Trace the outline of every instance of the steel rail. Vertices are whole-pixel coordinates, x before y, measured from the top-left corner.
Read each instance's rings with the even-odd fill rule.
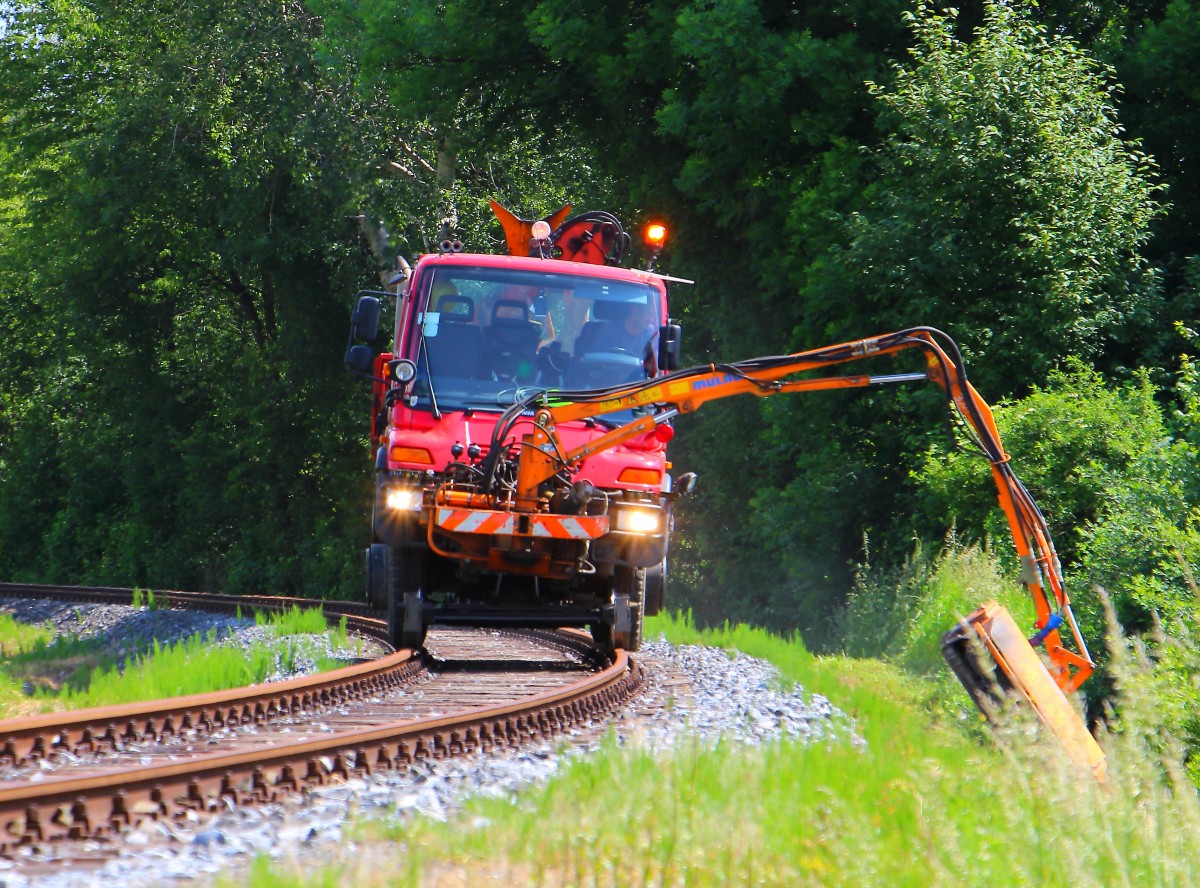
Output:
[[[125,743],[163,740],[189,730],[211,731],[301,713],[383,692],[411,682],[428,664],[415,652],[406,650],[385,657],[331,671],[263,685],[151,701],[0,720],[0,762],[18,766],[61,752],[77,755],[117,749]],[[250,597],[155,591],[155,602],[169,608],[234,613],[240,607],[280,612],[298,604],[310,607],[334,604],[324,612],[330,618],[346,616],[348,630],[386,640],[386,621],[339,610],[336,603],[290,598]],[[46,600],[130,604],[135,590],[110,587],[85,587],[0,583],[0,597],[28,596]],[[357,610],[356,603],[344,602]]]
[[[64,751],[73,755],[118,749],[126,743],[164,740],[191,730],[211,731],[223,728],[260,723],[268,719],[297,714],[366,697],[406,685],[429,667],[424,657],[410,650],[403,650],[378,659],[322,673],[262,685],[142,702],[0,720],[0,761],[17,766]]]
[[[50,779],[0,790],[0,854],[11,855],[17,846],[65,839],[102,838],[148,819],[187,817],[187,812],[215,811],[227,804],[264,803],[329,783],[382,770],[402,769],[421,757],[439,758],[522,743],[536,736],[552,736],[575,725],[590,722],[613,711],[638,692],[645,678],[640,667],[619,650],[613,664],[564,688],[538,694],[518,702],[475,708],[451,716],[423,718],[333,734],[326,737],[270,745],[250,752],[207,754],[178,763],[86,778]]]
[[[621,706],[639,691],[644,679],[641,667],[620,651],[612,663],[570,685],[509,702],[469,709],[454,715],[416,718],[289,742],[267,744],[252,751],[207,753],[170,765],[144,766],[80,778],[52,778],[0,788],[0,855],[11,856],[18,846],[89,837],[102,838],[147,819],[187,817],[189,812],[213,811],[229,803],[263,803],[313,787],[382,770],[403,768],[424,757],[438,758],[520,743],[594,721]],[[0,721],[0,759],[19,764],[62,751],[95,752],[133,742],[165,739],[189,731],[249,724],[372,695],[407,682],[429,666],[425,656],[406,649],[371,662],[273,684],[163,700]],[[322,605],[330,618],[343,617],[366,635],[386,634],[386,624],[361,604],[263,596],[245,597],[154,590],[157,606],[227,612],[246,607],[269,610]],[[71,587],[0,583],[0,596],[130,604],[134,590],[108,587]],[[595,659],[597,653],[584,632],[531,632],[539,644]]]
[[[278,612],[294,607],[309,608],[321,607],[328,618],[346,617],[348,626],[353,625],[356,631],[387,641],[386,617],[376,615],[365,602],[309,599],[279,596],[244,596],[159,589],[145,589],[146,594],[152,594],[156,608],[196,610],[205,612],[232,613],[256,610]],[[88,586],[68,586],[45,584],[27,584],[0,582],[0,597],[27,597],[68,602],[131,604],[136,590],[120,587]]]

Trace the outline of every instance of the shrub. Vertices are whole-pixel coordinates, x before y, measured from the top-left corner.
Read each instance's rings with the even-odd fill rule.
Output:
[[[1086,634],[1098,639],[1106,626],[1097,598],[1086,591],[1098,583],[1110,590],[1119,621],[1132,633],[1150,628],[1154,612],[1175,616],[1193,605],[1185,579],[1187,564],[1200,554],[1195,512],[1189,501],[1200,485],[1195,446],[1171,430],[1187,426],[1179,412],[1171,424],[1155,398],[1155,389],[1144,371],[1124,385],[1110,386],[1095,372],[1077,363],[1050,376],[1048,386],[1021,400],[997,407],[996,420],[1013,465],[1047,516]],[[1010,536],[1002,515],[994,506],[994,490],[987,461],[962,453],[942,454],[932,447],[916,477],[921,493],[921,510],[929,528],[954,524],[967,541]]]
[[[952,535],[940,552],[931,558],[919,542],[910,557],[898,568],[879,570],[867,563],[856,574],[855,586],[838,620],[845,652],[853,657],[880,656],[893,661],[918,674],[932,674],[942,671],[941,638],[961,618],[988,600],[997,600],[1010,610],[1019,625],[1033,626],[1034,615],[1030,599],[1015,582],[1004,580],[1001,565],[989,550],[979,545],[965,545]]]
[[[1076,362],[1050,375],[1047,386],[1020,400],[999,405],[993,412],[1012,465],[1047,517],[1064,563],[1073,562],[1084,526],[1101,519],[1128,497],[1132,484],[1160,481],[1161,468],[1153,457],[1172,443],[1152,385],[1144,372],[1125,385],[1110,388],[1097,372]],[[946,454],[938,444],[931,447],[914,477],[920,489],[920,514],[928,526],[943,529],[954,524],[968,541],[1009,534],[1003,516],[995,506],[995,490],[988,463],[961,438],[962,448]]]

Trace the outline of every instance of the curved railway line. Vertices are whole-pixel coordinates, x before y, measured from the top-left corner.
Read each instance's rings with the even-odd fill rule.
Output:
[[[422,758],[439,759],[551,737],[603,719],[637,694],[645,679],[641,667],[619,650],[612,661],[602,660],[585,634],[567,631],[497,632],[451,630],[432,633],[426,651],[404,650],[337,670],[276,683],[194,696],[0,721],[0,855],[11,856],[18,847],[89,838],[103,839],[147,820],[173,820],[236,805],[272,802],[291,794],[378,771],[403,769]],[[319,604],[310,600],[154,591],[156,606],[233,613],[238,607],[270,610]],[[133,590],[0,584],[0,597],[52,599],[83,603],[132,604]],[[386,623],[355,603],[323,602],[330,620],[346,617],[349,631],[386,638]],[[52,758],[57,764],[50,774],[41,773],[35,764]]]

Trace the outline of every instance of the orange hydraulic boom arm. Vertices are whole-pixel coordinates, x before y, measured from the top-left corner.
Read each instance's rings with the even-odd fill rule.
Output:
[[[950,336],[930,327],[915,328],[793,354],[696,367],[604,390],[583,392],[545,391],[514,404],[497,425],[492,452],[499,452],[514,426],[532,417],[533,432],[523,437],[517,457],[516,510],[533,512],[541,508],[539,487],[559,473],[575,469],[586,457],[648,432],[679,414],[693,412],[709,401],[745,393],[762,396],[786,393],[860,387],[926,379],[943,389],[974,434],[975,442],[990,462],[1000,505],[1007,518],[1021,566],[1020,578],[1035,601],[1038,631],[1029,644],[1044,643],[1052,680],[1064,694],[1075,691],[1094,669],[1062,583],[1060,566],[1045,520],[1035,502],[1012,470],[988,405],[969,382],[960,352]],[[796,374],[911,350],[919,349],[926,359],[925,373],[829,376],[787,379]],[[556,434],[555,425],[637,407],[656,410],[568,452]],[[970,619],[1008,677],[1029,694],[1016,670],[982,627],[980,609]],[[1067,627],[1075,650],[1066,647],[1059,629]]]

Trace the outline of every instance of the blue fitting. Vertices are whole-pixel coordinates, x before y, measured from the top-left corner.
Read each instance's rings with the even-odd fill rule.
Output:
[[[1030,645],[1034,647],[1041,645],[1047,636],[1052,632],[1056,630],[1062,625],[1064,621],[1061,615],[1056,613],[1049,616],[1044,627],[1028,640]]]

